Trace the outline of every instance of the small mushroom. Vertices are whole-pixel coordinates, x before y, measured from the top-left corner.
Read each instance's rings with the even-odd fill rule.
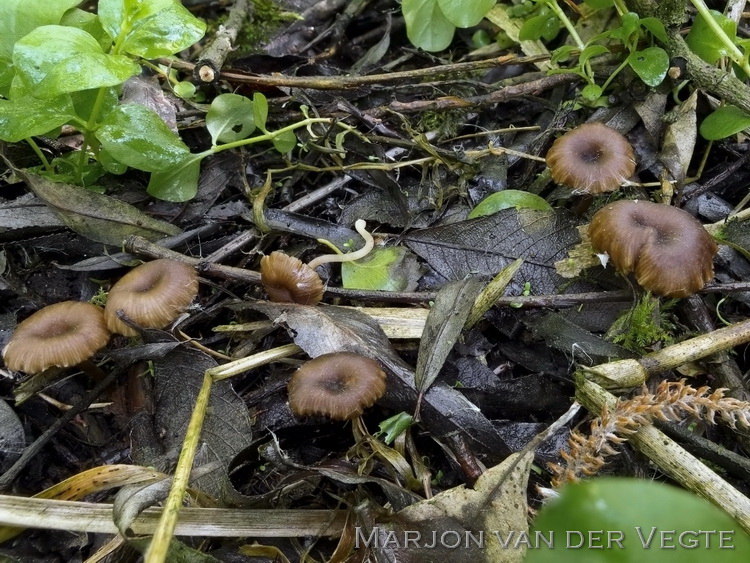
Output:
[[[554,181],[583,193],[596,194],[615,190],[635,172],[634,153],[632,147],[625,137],[615,130],[601,123],[589,123],[578,126],[556,140],[546,155],[546,161]]]
[[[593,216],[588,232],[594,251],[606,252],[617,270],[624,275],[633,272],[638,283],[645,289],[655,294],[674,298],[687,296],[701,290],[707,282],[713,278],[713,258],[718,250],[717,245],[698,220],[684,210],[667,205],[637,200],[622,200],[607,205]]]
[[[138,332],[126,324],[118,317],[117,311],[121,310],[132,321],[145,328],[163,328],[179,316],[192,302],[198,291],[198,277],[194,269],[187,264],[169,259],[159,259],[143,264],[133,269],[118,281],[110,290],[104,313],[107,325],[111,332],[128,336],[136,336]]]
[[[293,413],[298,416],[321,415],[337,420],[349,420],[360,416],[365,408],[369,407],[385,393],[386,376],[378,363],[371,359],[351,352],[338,352],[321,355],[303,364],[292,376],[288,385],[289,404]]]
[[[46,306],[18,324],[9,343],[4,347],[2,354],[8,370],[38,373],[50,367],[68,367],[80,364],[86,361],[107,344],[111,335],[105,324],[102,309],[90,303],[69,301]]]
[[[319,275],[315,272],[315,268],[326,263],[355,261],[363,257],[373,249],[374,243],[373,237],[366,230],[366,222],[360,219],[355,222],[355,228],[365,241],[364,246],[357,251],[346,254],[332,254],[320,256],[312,260],[309,264],[305,264],[298,259],[277,251],[263,257],[260,262],[261,282],[268,294],[270,300],[276,302],[289,302],[307,305],[315,305],[322,299],[324,291],[323,283]]]

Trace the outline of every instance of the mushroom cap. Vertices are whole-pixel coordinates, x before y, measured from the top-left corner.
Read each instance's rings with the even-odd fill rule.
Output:
[[[189,264],[167,259],[159,259],[143,264],[133,269],[120,279],[110,290],[104,313],[107,325],[111,332],[134,337],[139,333],[118,318],[117,311],[121,309],[130,320],[145,328],[164,328],[190,306],[198,291],[198,277],[196,272]]]
[[[616,269],[626,275],[633,272],[638,283],[644,288],[655,294],[670,297],[685,297],[702,289],[706,283],[713,278],[713,258],[718,250],[717,245],[698,220],[686,211],[668,205],[636,200],[622,200],[607,205],[593,216],[588,232],[594,250],[607,253]]]
[[[289,405],[296,416],[323,415],[336,420],[349,420],[360,416],[365,408],[369,407],[385,393],[386,376],[378,363],[371,359],[351,352],[340,352],[321,355],[303,364],[292,376],[288,385]]]
[[[261,282],[269,296],[270,300],[276,302],[290,302],[307,305],[315,305],[322,299],[324,290],[323,284],[318,274],[311,268],[296,258],[274,250],[270,255],[262,257],[260,264],[261,276]]]
[[[553,144],[546,156],[546,161],[554,181],[581,192],[594,194],[616,190],[626,180],[632,176],[635,170],[635,161],[632,147],[625,137],[617,131],[601,123],[587,123],[579,126],[558,138]]]
[[[76,365],[88,359],[108,343],[110,335],[105,323],[102,309],[92,304],[84,302],[66,301],[45,307],[18,324],[10,341],[3,350],[2,354],[7,368],[14,371],[23,371],[29,373],[38,373],[52,366],[67,367]]]

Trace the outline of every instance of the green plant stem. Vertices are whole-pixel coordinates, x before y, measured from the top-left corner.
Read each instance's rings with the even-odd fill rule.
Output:
[[[726,34],[713,17],[708,8],[703,0],[690,0],[693,5],[722,43],[728,51],[730,57],[743,71],[746,75],[750,76],[750,65],[739,48],[734,43]]]
[[[568,31],[578,47],[581,50],[585,49],[585,45],[569,18],[559,6],[556,0],[547,0],[547,4],[563,24]]]
[[[39,147],[35,141],[30,137],[25,139],[35,153],[38,157],[47,171],[51,173],[53,170],[51,165],[44,154]]]
[[[628,66],[629,62],[629,57],[626,57],[623,61],[610,75],[602,86],[602,92],[606,91],[607,87],[610,85],[613,80],[624,68]]]
[[[617,11],[619,16],[621,17],[625,14],[629,12],[628,8],[624,4],[623,0],[614,0],[614,6]]]
[[[217,153],[222,151],[231,149],[264,141],[271,141],[278,136],[284,133],[291,131],[317,123],[325,123],[330,124],[334,121],[329,118],[308,118],[278,130],[261,135],[224,144],[215,146],[208,150],[209,153]]]

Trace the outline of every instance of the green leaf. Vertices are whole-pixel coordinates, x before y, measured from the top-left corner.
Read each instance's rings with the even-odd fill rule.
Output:
[[[595,84],[589,84],[582,89],[581,94],[583,98],[589,101],[595,101],[602,96],[602,89],[599,85]]]
[[[611,31],[611,36],[622,41],[623,43],[627,43],[635,33],[637,33],[639,26],[639,15],[633,12],[628,12],[621,17],[621,26]]]
[[[577,48],[571,45],[564,45],[559,47],[552,52],[551,62],[554,64],[562,62],[566,62],[570,57],[571,53],[577,49]]]
[[[201,160],[210,153],[191,154],[191,155],[180,163],[171,168],[160,172],[152,173],[147,190],[151,196],[164,200],[174,202],[183,202],[192,199],[197,194]]]
[[[136,0],[100,0],[98,4],[98,15],[103,27],[113,40],[117,39],[121,33],[127,34],[138,21],[143,20],[175,4],[176,0],[150,0],[146,1]]]
[[[603,9],[611,7],[615,4],[613,0],[584,0],[584,3],[590,6],[594,9]]]
[[[42,82],[36,88],[35,95],[40,98],[51,98],[62,94],[122,84],[129,78],[140,73],[141,69],[139,65],[126,56],[120,55],[94,54],[86,53],[62,61],[53,67]]]
[[[261,93],[257,92],[254,93],[252,102],[253,106],[253,115],[255,124],[259,129],[265,133],[267,133],[266,125],[268,113],[268,103],[266,97]]]
[[[439,6],[446,19],[457,27],[462,28],[472,27],[478,24],[492,7],[496,4],[496,0],[475,0],[468,2],[465,0],[437,0]]]
[[[667,43],[668,39],[665,28],[663,24],[659,19],[652,17],[647,17],[640,20],[640,25],[647,29],[654,37],[663,43]]]
[[[168,56],[183,50],[194,44],[202,38],[206,29],[206,24],[194,16],[178,2],[151,16],[136,22],[121,47],[122,51],[149,59],[159,57]]]
[[[686,41],[691,50],[708,63],[713,64],[722,57],[726,56],[730,53],[729,46],[723,43],[713,30],[709,26],[707,21],[700,14],[695,17],[692,27],[686,38]],[[711,9],[710,13],[719,26],[733,42],[736,38],[736,23],[719,12]]]
[[[663,80],[669,68],[669,57],[665,51],[658,47],[650,47],[641,51],[637,51],[631,54],[628,58],[628,62],[632,69],[636,72],[643,82],[649,86],[654,87],[658,86]]]
[[[427,51],[440,51],[450,46],[455,30],[455,25],[446,19],[436,0],[402,0],[402,10],[407,28],[407,36],[412,44]]]
[[[592,58],[610,53],[609,49],[603,45],[589,45],[583,50],[579,56],[579,64],[583,65],[587,62]]]
[[[29,93],[36,95],[50,97],[80,89],[95,88],[117,84],[124,81],[135,73],[140,72],[140,67],[135,63],[124,58],[105,55],[98,41],[91,35],[80,29],[58,25],[46,25],[36,29],[18,41],[13,52],[13,60],[22,84],[20,88],[13,86],[13,97]],[[43,92],[38,88],[41,83],[58,65],[62,65],[48,85],[53,93]],[[66,78],[77,84],[76,88],[66,89],[59,83]],[[88,69],[85,64],[93,64],[94,68]],[[66,71],[73,73],[67,77],[63,76]],[[79,66],[78,62],[83,60],[84,64]]]
[[[529,19],[524,23],[519,32],[519,40],[523,41],[545,39],[543,40],[550,41],[556,37],[561,27],[560,21],[554,14],[544,8],[540,14]]]
[[[60,21],[60,25],[78,28],[88,33],[97,40],[104,51],[107,52],[111,46],[112,40],[104,30],[102,26],[99,17],[95,14],[76,8],[66,12]]]
[[[296,146],[297,140],[296,136],[293,131],[287,131],[272,138],[272,142],[275,148],[279,153],[284,154],[288,153]]]
[[[192,99],[195,95],[197,91],[196,86],[192,82],[186,81],[181,81],[173,85],[173,90],[176,95],[181,98],[187,100]]]
[[[76,115],[69,96],[62,96],[56,99],[44,101],[29,97],[21,100],[0,100],[0,139],[9,142],[17,142],[25,138],[44,134],[68,122]]]
[[[11,59],[14,45],[21,38],[36,28],[43,26],[58,24],[66,11],[80,3],[80,0],[1,0],[0,5],[0,59],[7,61]]]
[[[166,171],[183,163],[192,156],[189,149],[155,112],[137,104],[126,104],[116,108],[105,118],[95,135],[105,148],[114,158],[134,168],[150,172]]]
[[[560,497],[551,501],[541,509],[528,538],[553,538],[555,547],[549,547],[545,541],[532,541],[533,548],[526,552],[525,563],[571,563],[585,560],[590,563],[660,563],[668,560],[683,563],[701,563],[712,560],[719,560],[723,563],[745,562],[750,551],[750,537],[734,519],[720,509],[695,495],[664,483],[624,478],[597,478],[565,486],[561,491]],[[724,540],[722,549],[720,533]]]
[[[219,142],[228,143],[246,138],[255,130],[254,103],[247,97],[235,94],[228,93],[217,96],[213,101],[206,115],[206,126],[212,138],[213,145],[219,144]]]
[[[343,287],[351,289],[359,289],[389,291],[403,291],[409,281],[401,267],[405,256],[409,253],[409,249],[402,247],[389,247],[385,248],[377,248],[363,258],[354,262],[344,262],[341,266],[341,272]]]
[[[528,208],[526,209],[549,210],[553,209],[548,202],[539,196],[525,191],[519,190],[507,189],[490,195],[483,200],[472,210],[468,216],[469,219],[493,214],[501,210],[513,207],[517,209]]]
[[[718,108],[704,119],[700,126],[700,132],[703,137],[708,140],[718,140],[735,134],[749,127],[750,127],[750,115],[735,106],[728,105]]]

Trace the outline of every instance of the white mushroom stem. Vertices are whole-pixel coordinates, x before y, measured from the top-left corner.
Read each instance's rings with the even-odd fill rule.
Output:
[[[313,270],[322,265],[328,263],[337,263],[354,261],[364,257],[371,252],[374,247],[374,240],[372,236],[366,229],[366,223],[363,219],[358,219],[354,226],[358,233],[361,235],[365,242],[364,246],[357,251],[346,254],[331,254],[319,256],[307,264]]]

